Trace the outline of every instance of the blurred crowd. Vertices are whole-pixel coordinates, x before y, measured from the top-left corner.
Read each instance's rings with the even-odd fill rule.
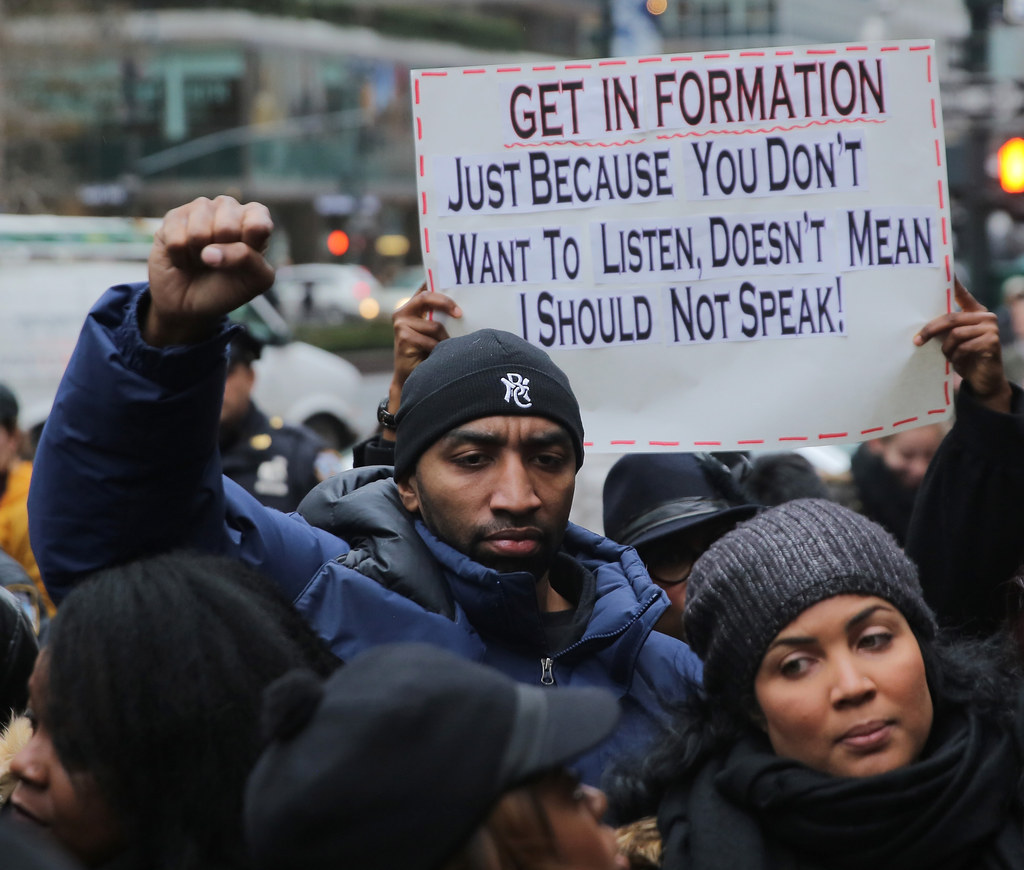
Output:
[[[602,535],[569,522],[585,436],[573,384],[544,352],[508,332],[489,328],[450,338],[444,322],[463,313],[449,296],[421,291],[394,314],[394,371],[374,435],[357,445],[352,471],[311,432],[267,416],[250,399],[259,345],[225,315],[269,287],[274,274],[263,255],[274,227],[266,207],[203,197],[168,213],[149,258],[150,283],[110,288],[89,316],[37,448],[30,452],[18,424],[18,397],[0,388],[0,867],[135,870],[317,870],[331,866],[401,870],[524,870],[528,868],[1024,868],[1024,399],[1018,370],[1024,288],[1007,287],[1005,318],[984,309],[957,281],[956,310],[921,325],[914,344],[938,343],[957,376],[956,422],[907,429],[858,445],[845,475],[823,475],[801,453],[636,453],[617,459],[604,479]]]

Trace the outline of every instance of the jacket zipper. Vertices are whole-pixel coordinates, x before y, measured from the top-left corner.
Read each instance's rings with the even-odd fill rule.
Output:
[[[624,632],[634,623],[658,600],[658,596],[652,596],[634,617],[624,626],[615,631],[593,636],[580,640],[558,653],[553,657],[541,657],[541,684],[546,686],[555,685],[553,672],[554,659],[560,657],[586,642],[592,641],[596,639],[615,636]]]

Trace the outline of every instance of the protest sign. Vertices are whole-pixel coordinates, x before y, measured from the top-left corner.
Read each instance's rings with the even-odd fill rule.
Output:
[[[935,343],[915,349],[911,338],[927,320],[950,309],[953,277],[941,112],[933,42],[920,40],[414,71],[412,75],[422,245],[430,289],[454,296],[466,313],[456,329],[507,328],[548,351],[569,376],[583,408],[588,448],[597,451],[762,449],[857,441],[948,418],[952,413],[950,373]]]

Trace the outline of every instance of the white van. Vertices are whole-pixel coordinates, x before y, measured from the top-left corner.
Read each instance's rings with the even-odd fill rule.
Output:
[[[157,222],[110,218],[77,218],[0,215],[0,381],[9,385],[21,404],[20,425],[36,434],[49,413],[57,387],[88,311],[109,285],[147,280],[146,254]],[[359,422],[367,417],[359,412],[361,374],[351,363],[321,349],[291,339],[287,326],[267,300],[260,296],[234,314],[267,346],[256,366],[255,400],[268,415],[279,415],[289,422],[305,424],[317,430],[333,447],[344,448],[362,434]]]

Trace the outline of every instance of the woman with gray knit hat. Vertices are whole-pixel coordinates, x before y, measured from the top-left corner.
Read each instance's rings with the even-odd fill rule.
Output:
[[[656,800],[666,868],[885,868],[942,870],[1024,867],[1023,710],[1020,676],[995,651],[979,646],[950,646],[937,640],[935,619],[922,597],[915,567],[882,527],[830,501],[806,499],[785,503],[743,523],[714,543],[692,568],[684,620],[689,641],[704,663],[704,692],[681,715],[672,734],[641,766],[642,789],[628,796],[649,805],[622,806],[631,783],[618,782],[620,813],[649,809]]]

